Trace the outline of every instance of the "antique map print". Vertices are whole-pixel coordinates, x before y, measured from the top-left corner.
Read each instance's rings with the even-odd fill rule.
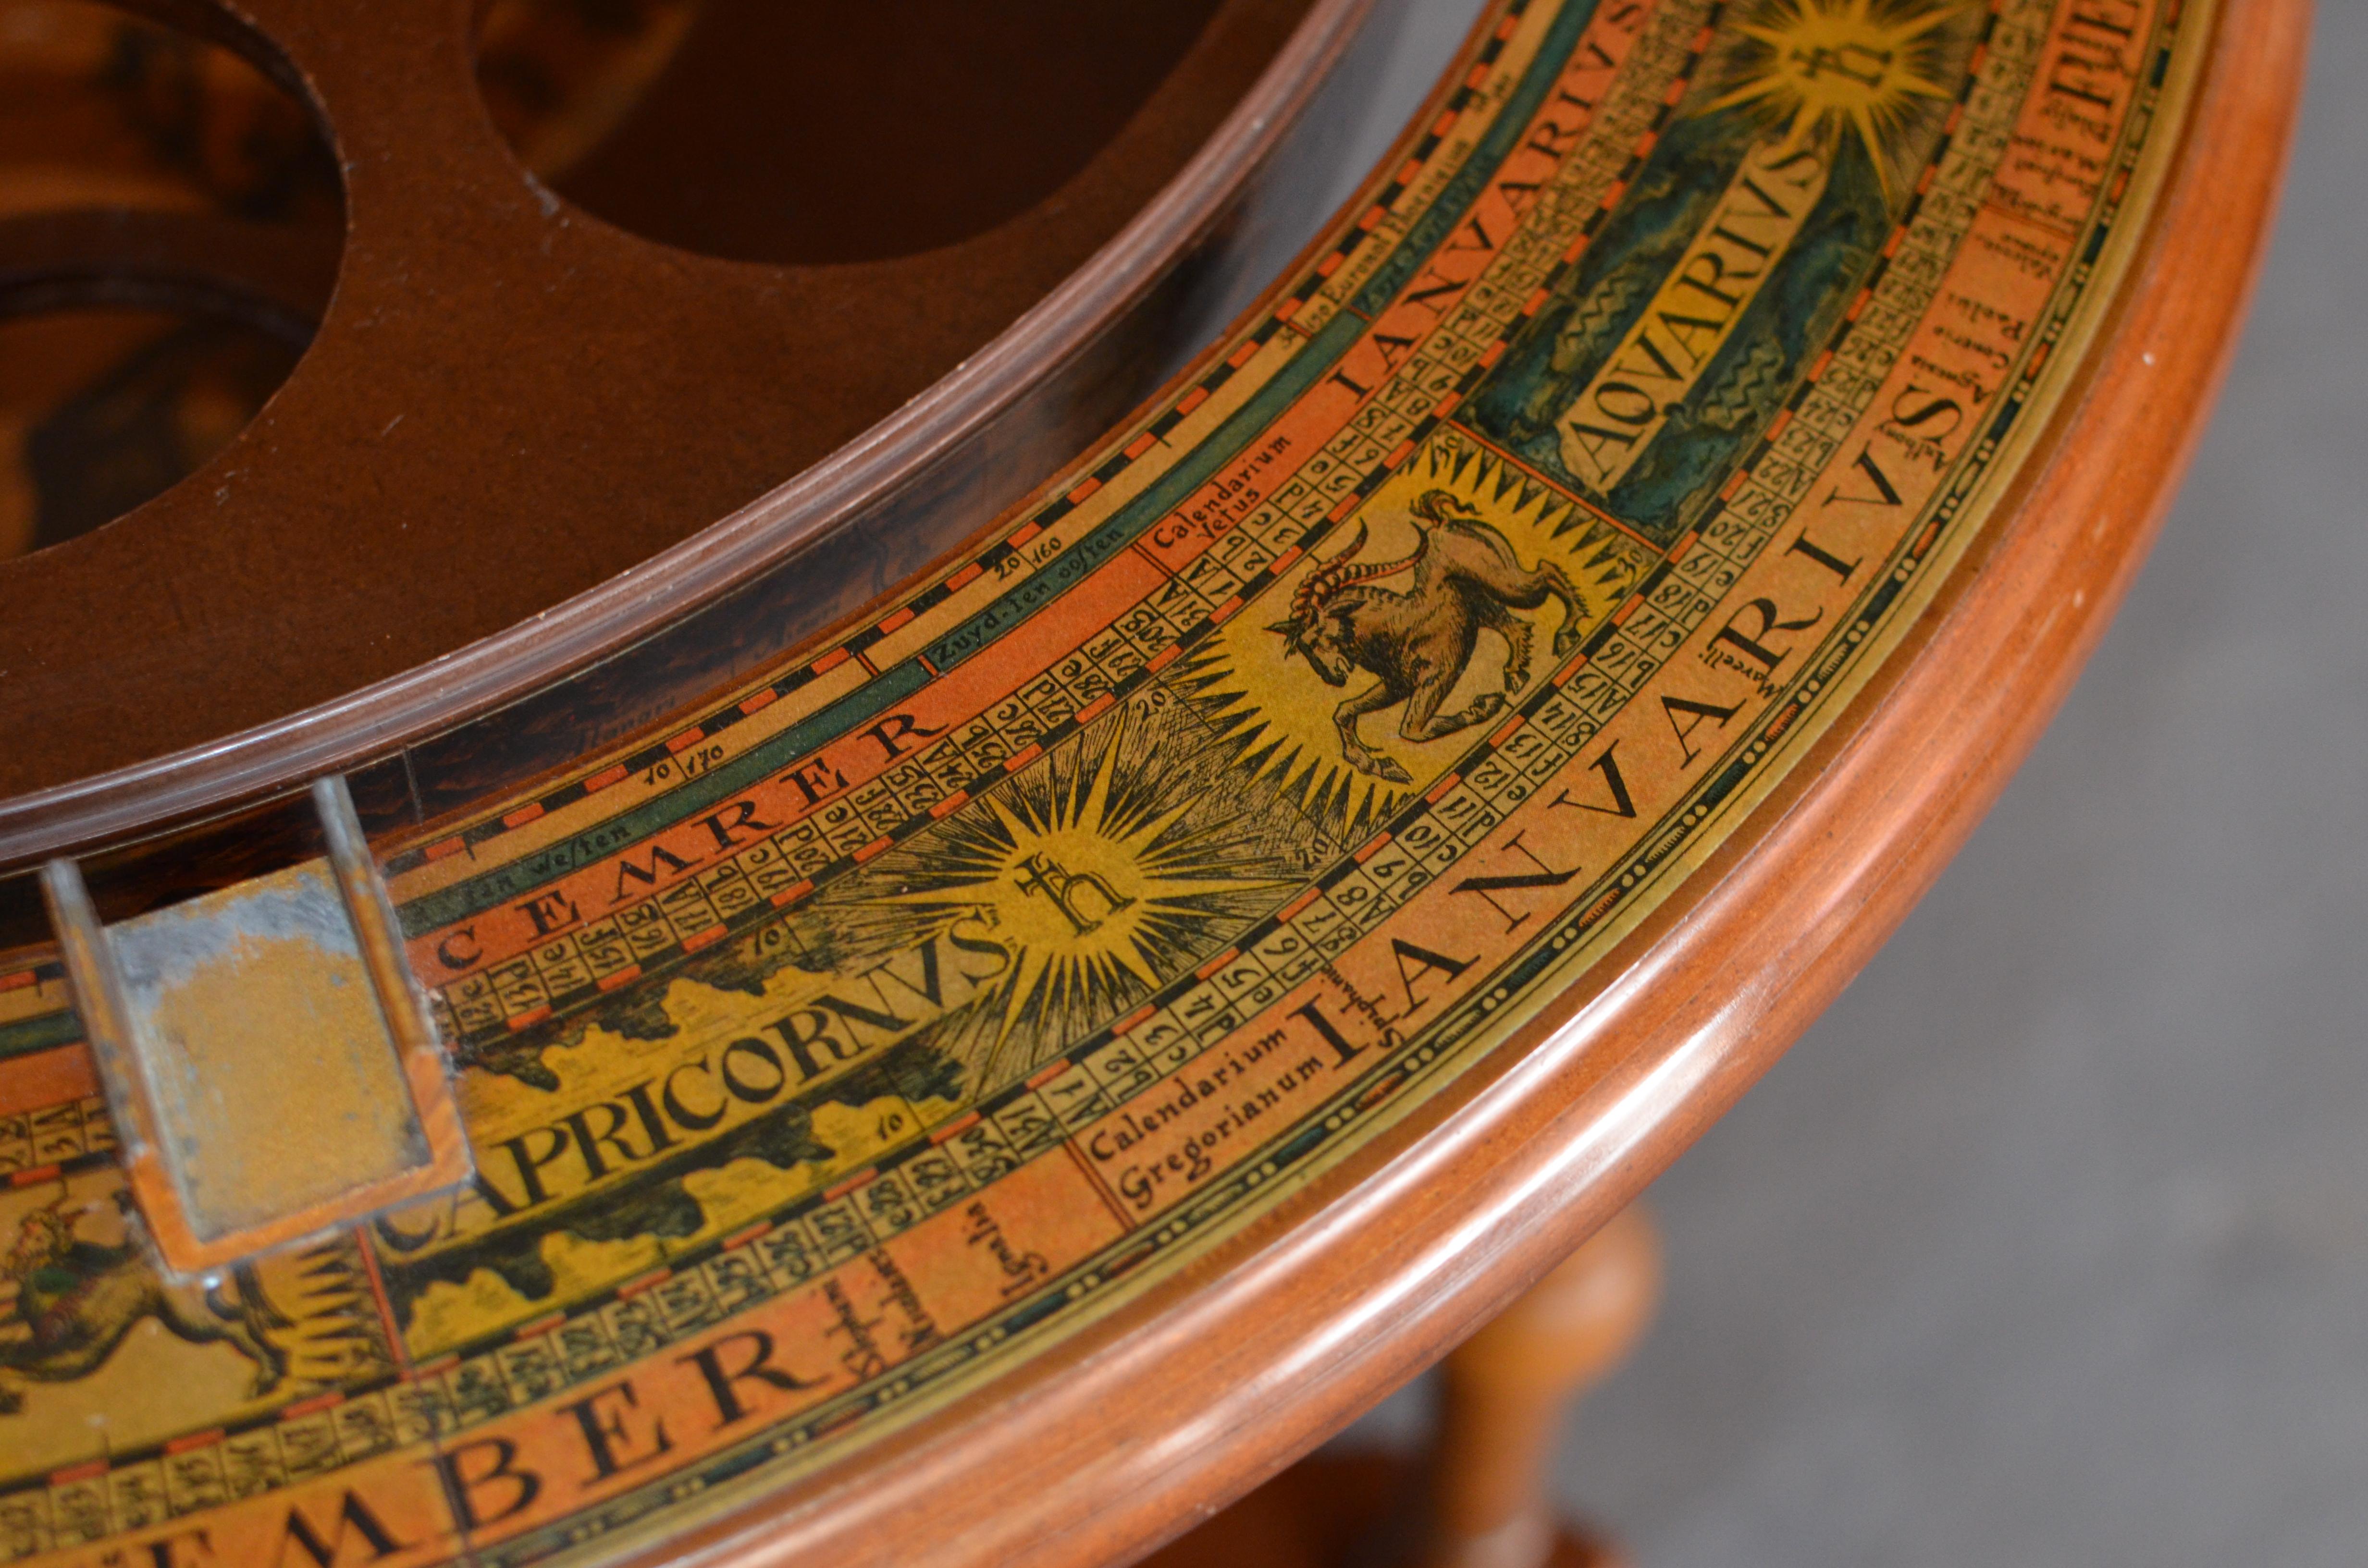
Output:
[[[2164,0],[1494,0],[1438,97],[1325,239],[1189,373],[964,556],[841,636],[526,795],[377,849],[453,1059],[478,1175],[469,1190],[187,1290],[154,1273],[126,1206],[106,1113],[53,959],[19,954],[0,983],[0,1559],[64,1564],[593,1562],[734,1507],[993,1379],[1243,1228],[1494,1048],[1665,899],[1793,765],[1947,580],[2089,347],[2176,141],[2212,12]]]

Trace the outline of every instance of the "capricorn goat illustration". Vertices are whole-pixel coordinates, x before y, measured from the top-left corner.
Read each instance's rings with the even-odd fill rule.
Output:
[[[1357,731],[1361,717],[1404,702],[1399,736],[1426,742],[1488,720],[1507,704],[1504,693],[1486,691],[1452,713],[1440,710],[1471,662],[1481,629],[1494,630],[1508,644],[1503,692],[1517,693],[1529,679],[1531,628],[1510,611],[1540,608],[1550,597],[1563,608],[1553,647],[1557,658],[1576,647],[1586,613],[1582,598],[1560,568],[1549,562],[1525,569],[1508,540],[1482,518],[1477,509],[1445,490],[1424,492],[1409,507],[1418,541],[1411,554],[1392,562],[1360,562],[1367,534],[1362,525],[1346,551],[1314,570],[1294,593],[1289,618],[1269,628],[1286,639],[1286,654],[1302,653],[1326,685],[1342,687],[1360,668],[1379,677],[1377,684],[1342,701],[1334,716],[1344,756],[1356,768],[1398,784],[1410,781],[1402,766],[1366,748]],[[1382,586],[1379,580],[1409,573],[1411,585],[1402,593]]]

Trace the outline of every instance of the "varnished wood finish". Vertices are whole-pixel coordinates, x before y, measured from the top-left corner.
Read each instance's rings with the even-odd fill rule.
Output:
[[[1420,1497],[1427,1479],[1424,1463],[1392,1453],[1367,1449],[1342,1453],[1320,1452],[1292,1466],[1207,1521],[1144,1560],[1149,1568],[1402,1568],[1420,1547],[1420,1511],[1411,1502]],[[1612,1546],[1566,1527],[1553,1539],[1545,1568],[1634,1568],[1631,1560]]]
[[[858,1373],[865,1441],[824,1450],[803,1470],[781,1466],[777,1491],[717,1489],[689,1534],[638,1540],[628,1559],[641,1564],[860,1564],[938,1565],[1024,1562],[1053,1568],[1117,1562],[1139,1554],[1261,1481],[1499,1312],[1612,1215],[1736,1097],[1835,994],[1939,870],[2044,722],[2135,570],[2196,431],[2226,355],[2274,195],[2306,24],[2300,0],[2236,0],[2212,14],[2217,36],[2195,56],[2203,76],[2195,97],[2180,96],[2182,117],[2146,154],[2168,153],[2166,181],[2145,222],[2112,235],[2113,309],[2075,334],[2050,370],[2067,393],[2014,435],[2013,483],[1947,571],[1921,580],[1937,597],[1884,601],[1918,607],[1861,687],[1835,686],[1833,706],[1787,741],[1799,747],[1760,796],[1734,796],[1736,824],[1638,907],[1635,926],[1602,926],[1585,965],[1559,969],[1568,991],[1497,1014],[1492,1032],[1474,1032],[1456,1067],[1365,1120],[1326,1158],[1288,1172],[1201,1243],[1134,1275],[1115,1265],[1096,1282],[1098,1316],[1080,1312],[1056,1333],[1035,1334],[973,1381],[944,1384],[942,1401],[909,1417],[871,1392],[892,1373]],[[641,611],[613,605],[609,620],[594,616],[501,652],[511,661],[457,676],[459,695],[437,690],[434,668],[404,677],[422,707],[405,708],[383,688],[349,712],[188,769],[187,782],[126,775],[76,794],[19,803],[13,846],[81,834],[108,836],[271,787],[274,778],[408,733],[406,713],[464,711],[564,669]],[[460,808],[474,778],[499,790],[547,743],[561,759],[607,722],[625,729],[663,717],[687,745],[705,732],[677,731],[666,699],[688,687],[659,682],[645,707],[570,730],[590,685],[547,710],[519,709],[507,752],[486,741],[482,774],[467,743],[441,756]],[[474,862],[448,858],[517,829],[523,846],[485,851],[515,861],[538,851],[539,835],[574,832],[573,818],[542,823],[541,799],[514,811],[495,803],[476,841],[457,834],[431,846],[424,830],[396,845],[390,877],[413,876],[425,902],[477,871]],[[541,1018],[525,1004],[467,1028],[474,1087],[519,1099],[559,1080],[541,1057],[558,1031],[533,1032],[552,1013],[547,994]],[[668,555],[668,571],[691,586],[667,605],[714,604],[716,591],[797,563],[795,551],[755,526],[715,530],[713,553]],[[653,640],[685,632],[683,661],[660,666],[685,683],[730,673],[782,644],[756,634],[712,648],[699,640],[718,625],[692,616]],[[1470,1535],[1487,1536],[1521,1507],[1520,1492],[1496,1493],[1469,1478],[1450,1495]],[[434,935],[472,918],[507,917],[519,946],[549,933],[517,909],[482,905],[473,914],[423,915],[412,938],[432,956]],[[157,880],[198,876],[220,841],[154,839],[147,872]],[[1046,1204],[1056,1219],[1111,1224],[1134,1245],[1118,1199],[1087,1191],[1081,1204]],[[863,1261],[853,1257],[836,1273],[768,1297],[765,1311],[816,1310],[825,1287],[839,1287]],[[1019,1169],[1089,1187],[1094,1169],[1072,1143]],[[828,576],[835,598],[814,613],[825,619],[865,596],[866,573],[853,568]],[[843,857],[861,866],[899,843],[885,827],[876,840],[851,840]],[[985,766],[1013,773],[1067,742],[1058,738]],[[357,779],[357,795],[383,802],[388,761]],[[1173,995],[1223,970],[1236,953],[1215,956],[1198,976],[1187,966]],[[637,786],[620,762],[607,783],[625,786],[594,804],[599,811]],[[1239,596],[1195,622],[1212,630],[1246,602]],[[982,1269],[975,1290],[990,1298],[1013,1282]],[[1343,1065],[1360,1050],[1318,1021]],[[1044,1078],[1085,1070],[1064,1057],[1043,1068]],[[1049,1297],[1068,1287],[1035,1278],[1021,1259],[1021,1271]],[[939,815],[901,805],[926,834]],[[777,893],[776,905],[793,904],[817,884]],[[852,1341],[858,1330],[841,1295],[839,1323]],[[737,849],[720,816],[705,830]],[[1128,1034],[1131,1025],[1106,1029],[1093,1050]],[[548,1403],[521,1408],[520,1421],[552,1415]],[[1330,540],[1316,540],[1327,565],[1342,559]],[[1450,774],[1428,801],[1444,798],[1462,776]],[[916,438],[902,457],[943,450]],[[1003,779],[982,772],[973,787],[984,794]],[[969,788],[945,800],[947,812],[963,809]],[[1306,984],[1346,984],[1330,968]],[[1366,1105],[1383,1104],[1378,1068]],[[439,960],[464,976],[474,959]],[[481,1524],[461,1504],[457,1516],[467,1529]],[[981,1246],[956,1234],[948,1253]],[[1143,1236],[1135,1259],[1151,1257],[1154,1240]],[[938,1333],[921,1313],[916,1341]],[[1491,1366],[1486,1342],[1469,1369]],[[1073,1042],[1056,1038],[1047,1049],[1054,1059]],[[1078,729],[1112,703],[1095,701]],[[976,1207],[990,1225],[996,1221],[983,1195]],[[849,1185],[878,1178],[877,1171],[854,1173]],[[1283,311],[1273,309],[1268,324],[1282,331]],[[951,470],[914,482],[924,491]],[[477,1437],[481,1453],[505,1439]],[[676,971],[653,974],[652,994]],[[1556,647],[1556,659],[1590,656]],[[1284,1006],[1270,992],[1259,1007]],[[894,757],[891,736],[873,737]],[[1407,806],[1408,825],[1427,808]]]
[[[1294,1466],[1149,1558],[1150,1568],[1626,1568],[1617,1550],[1576,1533],[1556,1516],[1548,1467],[1573,1403],[1626,1358],[1646,1328],[1658,1301],[1661,1271],[1659,1238],[1646,1211],[1632,1204],[1446,1358],[1438,1427],[1428,1457],[1417,1463],[1385,1452],[1321,1453]]]
[[[2144,558],[2224,372],[2279,187],[2309,25],[2303,0],[2240,0],[2223,14],[2201,96],[2125,303],[2017,488],[2011,510],[1888,665],[1743,831],[1587,980],[1447,1091],[1206,1261],[1156,1286],[1103,1324],[871,1450],[862,1464],[815,1476],[770,1505],[638,1562],[763,1568],[809,1562],[923,1568],[1027,1562],[1036,1568],[1124,1562],[1249,1490],[1469,1335],[1615,1213],[1747,1089],[1856,972],[1944,866],[2047,722]],[[1026,1453],[1028,1485],[1010,1484],[1012,1454]]]
[[[1324,117],[1305,118],[1326,86],[1353,95],[1375,57],[1356,48],[1371,0],[1230,0],[1147,102],[1055,197],[951,247],[853,264],[770,267],[670,251],[538,196],[472,98],[465,4],[367,6],[282,0],[253,8],[254,33],[206,24],[320,106],[347,170],[348,230],[337,288],[312,351],[263,413],[199,476],[108,528],[0,567],[0,730],[47,736],[1,759],[0,862],[16,863],[299,786],[549,684],[554,675],[666,628],[682,646],[642,664],[627,727],[836,619],[952,546],[1140,398],[1283,257],[1258,239],[1329,172]],[[576,726],[558,755],[520,760],[523,778],[601,738]],[[867,560],[817,594],[815,558]],[[687,622],[735,588],[743,595],[689,636]]]
[[[1417,1559],[1425,1568],[1543,1568],[1556,1557],[1559,1528],[1549,1476],[1554,1450],[1572,1403],[1626,1358],[1646,1328],[1660,1296],[1659,1239],[1645,1211],[1633,1205],[1622,1210],[1447,1358],[1439,1431],[1435,1440],[1429,1529]]]

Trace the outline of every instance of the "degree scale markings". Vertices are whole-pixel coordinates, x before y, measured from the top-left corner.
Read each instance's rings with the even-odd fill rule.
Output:
[[[674,792],[664,807],[620,824],[635,841],[716,803],[782,763],[817,751],[825,741],[842,738],[915,692],[924,682],[976,654],[1150,528],[1227,463],[1290,403],[1329,373],[1368,322],[1343,316],[1293,356],[1254,400],[1157,480],[1155,489],[1054,559],[1051,578],[1035,573],[924,651],[922,666],[903,664],[774,744]],[[1596,6],[1585,0],[1557,13],[1537,59],[1449,189],[1462,188],[1467,202],[1513,148],[1515,135],[1552,87]],[[572,867],[572,855],[547,850],[557,858],[506,867],[400,904],[406,931],[416,935],[487,910]],[[1437,247],[1444,233],[1419,230],[1394,252],[1392,267],[1408,272]],[[384,867],[391,881],[428,863],[425,846],[391,856]],[[1201,396],[1212,392],[1235,373],[1238,349],[1195,383]],[[1064,497],[1034,513],[1023,529],[1041,529],[1058,521],[1074,506]],[[1270,313],[1245,341],[1263,347],[1283,324]],[[1476,58],[1483,67],[1496,62],[1506,40],[1491,36]],[[843,647],[861,653],[880,637],[868,630]],[[992,562],[1008,556],[1009,546],[999,542],[979,559]],[[1343,255],[1365,235],[1354,229],[1335,251]],[[629,767],[660,760],[645,751],[626,763]],[[467,835],[472,848],[495,835]],[[1454,98],[1467,101],[1474,91],[1467,85]],[[1319,285],[1323,277],[1311,268],[1306,282]],[[925,608],[926,595],[906,608]],[[1073,480],[1052,488],[1074,491]]]
[[[2204,22],[2130,7],[2108,142],[2060,146],[2039,112],[2049,79],[2102,97],[2100,6],[2006,0],[1983,17],[1954,108],[1875,262],[1853,278],[1848,315],[1739,456],[1715,502],[1588,618],[1587,637],[1487,722],[1420,752],[1420,778],[1124,1017],[1077,1033],[1014,1079],[959,1096],[934,1126],[817,1165],[809,1191],[752,1221],[666,1244],[657,1267],[630,1268],[441,1349],[403,1377],[345,1381],[334,1398],[220,1418],[97,1467],[70,1463],[0,1494],[0,1551],[141,1550],[199,1511],[218,1550],[268,1562],[296,1507],[324,1532],[357,1497],[409,1540],[462,1550],[450,1500],[470,1508],[475,1561],[523,1564],[686,1524],[869,1426],[871,1413],[942,1399],[1002,1346],[1101,1313],[1151,1260],[1191,1256],[1417,1097],[1406,1089],[1456,1070],[1634,920],[1767,789],[1936,589],[2080,343],[2129,189],[2166,85],[2173,23]],[[1475,282],[1447,361],[1402,405],[1384,386],[1359,408],[1368,451],[1333,488],[1263,504],[1211,545],[1257,535],[1258,565],[1197,578],[1186,621],[1040,734],[1012,787],[1086,756],[1264,614],[1245,608],[1304,574],[1310,547],[1402,505],[1414,486],[1520,471],[1448,420],[1604,221],[1541,205],[1530,225],[1559,233],[1530,283]],[[714,1441],[689,1439],[718,1413],[700,1358],[764,1409]],[[760,1326],[804,1391],[730,1381]],[[1667,5],[1633,64],[1701,48]],[[907,647],[956,589],[907,622],[886,615],[866,654]],[[856,821],[837,876],[894,863]],[[972,801],[897,817],[916,834],[979,815]],[[1303,283],[1312,333],[1345,316]],[[1939,374],[1959,417],[1917,415]],[[449,1472],[440,1494],[418,1457],[431,1431]],[[519,803],[487,820],[510,819],[529,839],[547,824]],[[242,1505],[222,1491],[233,1459],[253,1478]],[[645,1419],[674,1411],[664,1459]],[[524,1473],[538,1477],[540,1497],[508,1506]],[[1624,147],[1605,177],[1642,178]],[[1075,476],[1055,490],[1104,503]]]
[[[1662,101],[1668,95],[1659,83],[1668,79],[1665,73],[1661,77],[1654,78],[1648,83],[1649,92],[1640,90],[1637,96],[1653,103],[1656,108],[1663,107]],[[540,995],[530,994],[527,999],[529,1006],[525,1021],[537,1022],[541,1015],[539,1004],[543,1001]],[[1690,49],[1672,58],[1670,63],[1683,67],[1690,66],[1696,54]],[[905,824],[907,831],[923,825],[924,819],[919,812]],[[761,922],[768,914],[762,906],[748,908],[748,913]],[[1622,146],[1622,155],[1625,156],[1625,144],[1635,133],[1631,131],[1622,132],[1618,139]],[[541,1152],[547,1155],[552,1147],[549,1134],[545,1134]],[[534,1184],[528,1188],[528,1196],[541,1190],[539,1176]],[[848,868],[843,863],[833,869],[843,871]],[[525,1153],[522,1147],[518,1153],[518,1159],[526,1158]],[[1049,743],[1056,737],[1048,734],[1044,739]],[[1377,479],[1382,476],[1377,473],[1370,477]],[[890,824],[883,824],[882,828],[886,829]],[[1088,717],[1091,705],[1087,705]]]
[[[1151,494],[1129,504],[1045,565],[1058,578],[1039,589],[1044,571],[1032,574],[951,634],[919,651],[924,667],[950,671],[999,637],[1008,637],[1026,619],[1087,576],[1089,566],[1109,561],[1200,487],[1205,476],[1224,470],[1308,387],[1323,385],[1368,324],[1344,311],[1311,343],[1284,335],[1288,357],[1246,407],[1231,415],[1186,455],[1180,474],[1163,475]],[[586,923],[569,911],[589,909],[594,923],[611,911],[575,898],[549,905],[548,929],[535,909],[532,928],[510,908],[512,936],[498,947],[488,944],[481,918],[453,948],[443,947],[457,922],[495,911],[504,901],[549,884],[552,874],[575,869],[575,855],[562,846],[508,867],[490,871],[418,897],[405,897],[408,879],[395,873],[413,861],[399,856],[389,867],[416,965],[432,984],[457,976],[479,976],[527,951],[543,939]],[[792,741],[773,744],[674,790],[666,799],[603,824],[597,835],[604,854],[614,853],[616,835],[637,844],[747,790],[753,781],[787,760],[811,755],[831,739],[866,739],[855,722],[814,720],[800,725]],[[1525,126],[1510,113],[1545,101],[1575,51],[1592,7],[1582,4],[1554,17],[1543,48],[1510,97],[1511,109],[1499,115],[1450,186],[1468,196],[1474,185],[1485,191],[1486,172],[1501,165]],[[864,828],[831,835],[835,856],[810,849],[795,878],[782,877],[765,890],[769,893],[796,884],[803,894],[853,868],[855,852],[883,838],[901,838],[927,824],[928,807],[957,788],[982,785],[996,776],[991,767],[931,784],[928,798],[900,810],[863,812]],[[455,1017],[464,1035],[497,1028],[496,1017],[539,1019],[549,1000],[544,986],[513,961],[510,997],[495,1011],[487,1007],[502,991],[495,981],[480,981],[453,1000]],[[894,684],[894,696],[874,702],[857,692],[840,699],[841,710],[858,721],[871,719],[914,693],[929,679],[909,663],[897,665],[882,681]],[[891,760],[871,753],[888,743],[873,741],[861,757],[832,756],[824,767],[847,782],[835,800],[859,799],[869,774],[858,770]],[[1133,674],[1198,626],[1213,602],[1203,602],[1163,633],[1158,643],[1142,648],[1124,683],[1138,686],[1144,677]],[[1235,364],[1247,362],[1246,350],[1275,343],[1279,325],[1269,314],[1215,369],[1229,377]],[[791,791],[790,812],[764,819],[793,826],[821,802],[802,787]],[[1592,52],[1600,62],[1624,59],[1626,33],[1612,32],[1594,40]],[[1400,451],[1438,422],[1435,416],[1396,422]],[[690,862],[700,854],[699,835],[688,846],[677,843],[668,859]],[[1407,242],[1417,247],[1416,263],[1437,247],[1439,235],[1429,233]],[[1622,173],[1633,171],[1637,159],[1624,136],[1617,151]],[[1328,531],[1329,522],[1316,521],[1303,534],[1301,551]],[[1024,753],[1036,737],[1026,734],[1003,749],[1006,756]],[[580,982],[575,990],[579,1005],[597,999],[597,988]],[[1506,39],[1493,36],[1482,51],[1483,61],[1497,57]],[[639,867],[629,877],[637,888],[648,892],[654,881]],[[1041,511],[1013,537],[1029,536],[1044,525]],[[1386,475],[1377,471],[1359,476],[1363,494]],[[699,932],[733,926],[702,915]],[[660,888],[690,873],[678,869],[655,879]],[[1653,125],[1667,117],[1668,104],[1655,97]],[[1066,733],[1067,713],[1039,728]],[[763,914],[745,899],[739,907],[753,921]],[[663,950],[653,947],[640,961],[643,971]],[[1372,395],[1360,400],[1360,417],[1375,411]],[[1697,55],[1690,53],[1678,77],[1681,83]],[[1476,363],[1463,373],[1467,381],[1486,369]],[[567,971],[580,975],[585,966],[570,958]],[[1071,712],[1087,706],[1089,699],[1068,704]],[[1204,390],[1218,379],[1213,375],[1197,383]],[[1383,455],[1376,447],[1366,463]]]

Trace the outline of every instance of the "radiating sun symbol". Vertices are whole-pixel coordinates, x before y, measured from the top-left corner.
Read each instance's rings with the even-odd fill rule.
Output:
[[[1955,96],[1948,84],[1949,23],[1965,15],[1976,0],[1764,0],[1754,15],[1736,25],[1742,39],[1724,74],[1729,88],[1711,102],[1710,108],[1741,108],[1768,119],[1789,144],[1855,135],[1873,164],[1888,199],[1895,194],[1892,153],[1918,119]]]
[[[989,1059],[1024,1019],[1062,1035],[1159,985],[1210,948],[1209,932],[1246,915],[1261,892],[1286,884],[1220,812],[1217,825],[1196,827],[1190,822],[1206,791],[1181,788],[1155,766],[1121,764],[1124,737],[1113,735],[1091,760],[1077,753],[1026,787],[985,797],[985,809],[951,820],[916,887],[886,902],[982,923],[1013,958],[986,1009],[999,1017]]]

